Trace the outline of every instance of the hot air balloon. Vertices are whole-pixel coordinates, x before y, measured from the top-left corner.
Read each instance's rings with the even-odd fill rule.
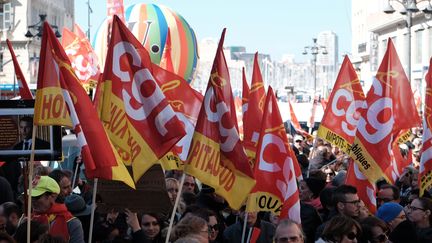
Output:
[[[171,44],[171,54],[174,72],[189,82],[191,81],[197,64],[198,56],[197,43],[194,31],[182,16],[174,11],[165,6],[153,4],[138,3],[128,6],[125,10],[125,16],[126,24],[131,31],[149,52],[153,63],[159,64],[164,50],[168,31],[170,32]],[[106,19],[98,29],[94,38],[92,44],[101,62],[105,60],[107,45],[108,28]]]

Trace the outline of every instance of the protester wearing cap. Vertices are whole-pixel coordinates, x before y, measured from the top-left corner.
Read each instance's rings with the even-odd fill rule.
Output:
[[[395,242],[417,242],[417,237],[415,229],[413,225],[410,221],[406,220],[406,216],[402,206],[400,204],[393,202],[384,203],[380,208],[379,206],[376,216],[382,220],[388,225],[391,232],[389,236],[390,241]]]
[[[60,188],[55,180],[47,176],[36,177],[33,183],[33,187],[31,191],[33,214],[34,212],[33,219],[35,220],[49,225],[49,233],[54,236],[59,236],[68,242],[73,243],[80,243],[84,242],[84,238],[83,229],[80,221],[71,214],[67,209],[65,204],[55,202],[57,197],[60,192]]]
[[[84,233],[84,239],[88,239],[90,223],[91,210],[91,206],[86,204],[86,203],[82,196],[75,194],[71,194],[65,198],[65,204],[69,212],[71,212],[74,216],[80,220]]]

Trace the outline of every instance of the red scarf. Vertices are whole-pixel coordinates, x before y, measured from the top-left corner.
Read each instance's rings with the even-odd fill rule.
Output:
[[[44,214],[37,214],[33,216],[33,219],[41,223],[48,224],[49,226],[49,233],[53,236],[61,236],[64,240],[69,241],[70,236],[69,235],[67,224],[70,220],[75,217],[69,212],[64,204],[54,203],[50,209]]]

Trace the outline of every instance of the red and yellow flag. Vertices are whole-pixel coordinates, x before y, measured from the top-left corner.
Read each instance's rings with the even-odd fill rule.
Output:
[[[101,94],[96,102],[100,116],[108,132],[109,136],[125,163],[132,166],[134,180],[138,181],[141,176],[176,144],[185,134],[184,127],[152,75],[152,66],[149,54],[118,17],[114,16],[111,35],[103,77],[99,86]]]
[[[87,89],[95,87],[98,81],[100,74],[100,70],[99,65],[98,58],[93,49],[88,39],[84,33],[79,26],[80,25],[75,24],[74,27],[74,32],[73,32],[66,28],[63,28],[62,39],[62,45],[71,63],[76,75],[79,79],[82,85]]]
[[[385,175],[384,171],[391,166],[392,155],[391,148],[396,137],[401,130],[415,127],[420,125],[420,119],[416,109],[409,81],[406,76],[395,49],[392,41],[389,37],[388,42],[388,47],[365,101],[366,105],[360,108],[360,116],[357,127],[355,139],[351,147],[350,154],[359,167],[360,171],[366,176],[371,183],[374,183],[383,176],[387,181],[391,180]]]
[[[22,100],[32,100],[34,99],[32,94],[29,88],[18,62],[12,46],[9,40],[7,38],[6,42],[8,46],[9,50],[11,54],[16,76],[18,82],[19,90],[20,95]]]
[[[351,185],[357,188],[357,193],[359,197],[372,214],[375,214],[377,209],[376,200],[376,189],[375,185],[369,182],[368,180],[359,169],[358,165],[351,159],[348,166],[348,171],[346,177],[346,184]]]
[[[269,211],[282,217],[280,218],[289,218],[300,223],[300,207],[299,194],[297,184],[295,166],[295,155],[289,144],[278,106],[276,98],[271,87],[269,87],[265,102],[262,125],[257,148],[257,156],[254,171],[255,178],[259,178],[254,188],[249,196],[247,207],[247,211]]]
[[[421,156],[419,174],[419,180],[418,180],[420,191],[420,195],[423,195],[424,191],[429,190],[432,186],[432,59],[431,57],[429,69],[425,77],[426,83],[425,101],[423,123],[423,134],[422,139],[423,143],[421,151]]]
[[[202,182],[213,187],[217,193],[226,199],[232,208],[239,209],[242,203],[246,198],[255,183],[252,171],[240,139],[236,125],[236,117],[233,100],[228,69],[223,51],[223,45],[225,33],[224,28],[216,54],[207,88],[198,118],[187,162],[185,165],[185,172],[196,177]]]
[[[49,24],[45,21],[44,25],[41,50],[40,56],[41,60],[39,68],[36,97],[34,119],[34,123],[38,125],[59,125],[71,127],[73,128],[77,136],[86,169],[86,174],[88,178],[97,178],[122,181],[131,187],[135,188],[134,183],[123,163],[121,162],[117,153],[114,148],[110,143],[102,124],[99,119],[90,99],[84,89],[82,88],[65,52],[56,38]]]
[[[331,94],[320,125],[318,131],[318,136],[331,143],[337,146],[346,153],[349,153],[350,147],[354,141],[357,126],[360,116],[359,109],[365,105],[365,97],[360,82],[348,56],[345,57]]]
[[[259,52],[255,53],[251,87],[249,93],[249,99],[247,111],[243,120],[244,130],[244,144],[248,157],[253,160],[255,159],[257,143],[258,143],[258,139],[261,128],[261,124],[264,106],[264,104],[266,97],[264,85],[258,61],[258,53]]]
[[[182,170],[183,168],[184,162],[187,158],[195,127],[197,121],[203,98],[201,94],[193,89],[183,78],[156,65],[157,64],[152,64],[154,77],[157,83],[166,97],[168,101],[185,128],[186,134],[172,149],[172,150],[161,158],[160,163],[165,170]]]

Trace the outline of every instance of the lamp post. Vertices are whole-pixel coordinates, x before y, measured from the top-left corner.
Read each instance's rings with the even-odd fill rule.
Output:
[[[317,76],[316,69],[317,55],[320,53],[324,55],[328,54],[327,50],[325,46],[319,45],[317,43],[317,38],[313,38],[313,44],[310,46],[305,46],[304,48],[303,55],[307,55],[309,50],[313,57],[312,61],[313,65],[314,73],[314,97],[315,99],[316,91]]]
[[[392,14],[396,11],[395,10],[391,4],[391,2],[396,2],[402,5],[404,7],[403,8],[399,13],[407,16],[406,24],[407,28],[408,36],[408,47],[407,45],[408,50],[408,54],[407,73],[409,81],[411,82],[411,34],[412,20],[413,14],[419,11],[418,6],[417,8],[417,3],[424,2],[428,2],[427,6],[422,10],[425,14],[432,14],[432,8],[430,0],[419,0],[421,1],[414,0],[388,0],[387,4],[384,9],[384,13],[388,14]]]
[[[37,24],[30,25],[28,26],[28,30],[26,34],[25,33],[25,37],[30,38],[28,39],[35,37],[41,38],[43,34],[43,24],[46,20],[47,15],[45,14],[40,14],[39,17],[39,22],[35,23]],[[58,26],[54,25],[50,25],[55,31],[55,36],[58,38],[62,37],[61,36],[60,32],[58,30]],[[36,31],[36,34],[33,34],[31,30]]]

